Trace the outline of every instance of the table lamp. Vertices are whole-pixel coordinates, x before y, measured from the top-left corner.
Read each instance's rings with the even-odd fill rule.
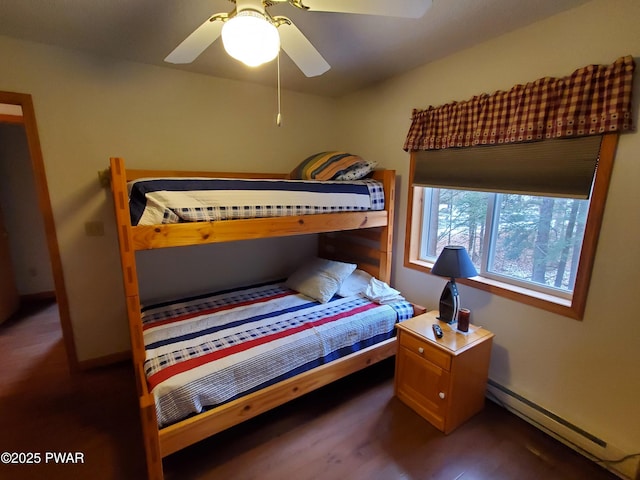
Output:
[[[431,269],[431,273],[436,275],[450,278],[443,291],[440,299],[438,320],[448,323],[452,323],[456,322],[459,308],[459,297],[457,288],[455,278],[467,278],[479,275],[478,274],[465,248],[461,246],[445,246]]]

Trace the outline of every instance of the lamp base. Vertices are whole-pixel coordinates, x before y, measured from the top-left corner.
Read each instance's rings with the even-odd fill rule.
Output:
[[[451,279],[445,286],[440,299],[439,308],[439,316],[435,318],[441,321],[450,324],[456,322],[459,308],[459,297],[457,287],[454,279]]]

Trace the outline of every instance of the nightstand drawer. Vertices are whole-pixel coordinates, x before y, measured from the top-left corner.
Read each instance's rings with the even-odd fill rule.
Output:
[[[406,348],[425,359],[448,371],[450,370],[451,360],[451,356],[430,344],[428,341],[419,339],[410,334],[405,332],[401,332],[400,339],[400,346]]]

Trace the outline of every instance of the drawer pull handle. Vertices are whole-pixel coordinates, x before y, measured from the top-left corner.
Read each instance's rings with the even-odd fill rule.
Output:
[[[419,353],[422,354],[424,353],[424,349],[423,347],[419,347],[418,350]]]
[[[438,394],[441,399],[444,399],[446,395],[445,394],[444,392],[441,392]]]

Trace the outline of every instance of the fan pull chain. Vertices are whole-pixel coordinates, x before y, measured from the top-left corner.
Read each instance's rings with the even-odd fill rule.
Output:
[[[277,94],[278,112],[276,118],[276,124],[279,128],[282,124],[281,111],[281,96],[280,73],[280,53],[278,53],[277,58]]]

